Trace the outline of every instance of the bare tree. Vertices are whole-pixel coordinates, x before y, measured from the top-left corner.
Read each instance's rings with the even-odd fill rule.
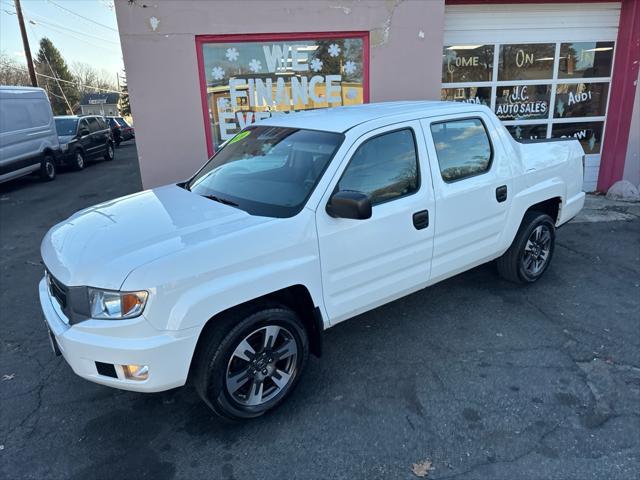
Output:
[[[4,52],[0,52],[0,85],[19,85],[30,86],[31,83],[27,69],[25,64],[8,55]]]
[[[74,62],[71,67],[71,72],[75,81],[78,85],[78,89],[81,99],[84,94],[91,93],[98,93],[107,90],[118,91],[116,83],[116,75],[110,73],[103,69],[99,70],[88,64],[83,62]]]

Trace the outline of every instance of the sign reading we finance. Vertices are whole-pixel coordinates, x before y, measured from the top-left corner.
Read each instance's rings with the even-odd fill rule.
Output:
[[[216,145],[232,137],[244,127],[271,115],[299,110],[363,103],[363,63],[364,43],[362,38],[334,38],[336,39],[271,42],[205,43],[202,47],[210,115]]]

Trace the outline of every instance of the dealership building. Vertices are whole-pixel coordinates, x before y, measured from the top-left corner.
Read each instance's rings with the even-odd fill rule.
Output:
[[[640,184],[640,119],[638,75],[640,56],[640,2],[635,0],[592,2],[445,0],[329,0],[166,1],[137,0],[115,2],[144,187],[151,187],[187,178],[225,141],[245,126],[263,118],[299,110],[395,100],[443,100],[484,104],[494,111],[515,139],[577,137],[585,151],[585,191],[604,191],[621,179]]]

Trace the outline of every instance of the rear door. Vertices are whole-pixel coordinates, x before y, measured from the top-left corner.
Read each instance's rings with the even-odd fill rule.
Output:
[[[79,142],[83,149],[87,157],[91,157],[95,155],[95,147],[93,144],[93,139],[87,118],[81,118],[78,124],[78,134]]]
[[[433,242],[433,227],[429,221],[433,212],[434,202],[424,138],[418,120],[380,128],[361,136],[349,150],[343,162],[317,208],[316,219],[321,261],[324,303],[331,322],[335,323],[424,287],[428,281]],[[340,190],[359,191],[368,195],[372,202],[372,217],[365,220],[355,220],[331,217],[325,210],[332,193]]]
[[[487,126],[491,126],[491,120],[481,112],[474,113],[468,117],[450,116],[422,121],[430,159],[438,214],[435,229],[435,237],[431,276],[433,282],[460,272],[494,258],[500,247],[500,237],[504,228],[512,194],[511,182],[512,172],[500,141],[492,142]]]
[[[99,124],[96,117],[88,117],[87,119],[91,135],[92,155],[98,156],[104,153],[106,149],[106,142],[103,130]]]

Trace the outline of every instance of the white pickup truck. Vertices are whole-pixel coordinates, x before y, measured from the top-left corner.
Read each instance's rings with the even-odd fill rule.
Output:
[[[143,392],[163,391],[192,382],[203,399],[218,414],[235,419],[257,417],[282,402],[299,380],[310,352],[319,356],[323,329],[481,264],[497,259],[498,272],[508,280],[525,283],[538,281],[552,258],[556,228],[574,217],[583,207],[583,150],[577,140],[523,144],[515,142],[489,108],[475,105],[438,102],[394,102],[326,109],[276,116],[248,127],[231,139],[189,181],[137,193],[82,210],[54,227],[45,236],[40,250],[47,270],[39,288],[40,300],[54,347],[80,377],[112,387]]]

